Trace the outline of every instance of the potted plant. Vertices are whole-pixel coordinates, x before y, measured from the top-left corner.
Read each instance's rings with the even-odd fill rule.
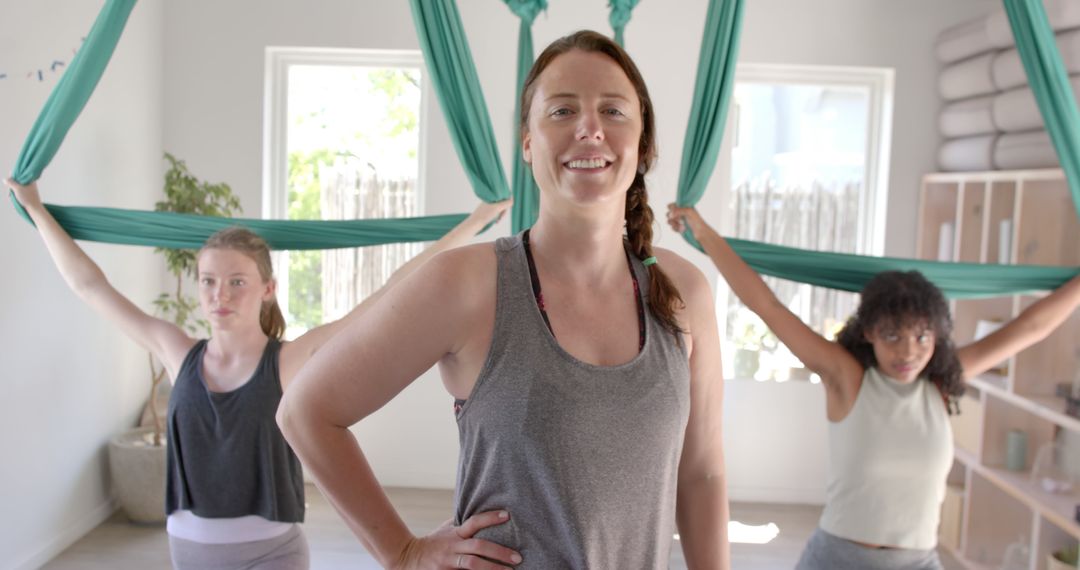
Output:
[[[741,314],[734,324],[735,333],[732,340],[736,348],[734,364],[735,378],[753,379],[760,367],[760,358],[761,352],[770,352],[776,348],[778,342],[776,338],[760,318],[755,315],[746,316]]]
[[[167,370],[148,354],[151,383],[150,394],[142,415],[141,427],[117,435],[109,442],[109,456],[114,492],[118,502],[133,523],[159,523],[165,520],[164,505],[166,470],[166,453],[164,436],[164,420],[169,384],[163,382]],[[167,153],[165,157],[170,166],[165,175],[164,187],[165,199],[155,204],[155,211],[230,217],[241,210],[239,200],[226,183],[211,184],[200,181],[189,172],[184,162]],[[153,303],[156,315],[171,321],[192,335],[209,334],[208,322],[196,316],[198,300],[184,292],[184,281],[196,276],[196,250],[156,248],[154,252],[163,254],[169,272],[175,280],[175,288],[161,293]]]

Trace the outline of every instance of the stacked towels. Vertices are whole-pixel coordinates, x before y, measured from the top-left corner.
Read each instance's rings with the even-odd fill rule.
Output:
[[[1058,160],[1021,62],[1004,8],[983,17],[945,30],[938,38],[936,48],[938,58],[945,66],[939,78],[939,92],[947,102],[939,118],[939,131],[947,139],[938,152],[939,166],[946,171],[970,171],[1024,169],[1058,167]],[[1080,93],[1080,0],[1045,0],[1044,5],[1075,95]]]

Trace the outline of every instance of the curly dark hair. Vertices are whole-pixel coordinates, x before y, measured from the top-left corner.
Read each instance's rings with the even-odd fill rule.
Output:
[[[861,365],[867,368],[877,366],[873,345],[866,340],[866,332],[873,330],[883,322],[904,326],[926,323],[935,333],[935,343],[933,355],[921,375],[936,385],[945,399],[950,414],[959,413],[958,400],[965,390],[961,367],[954,342],[951,337],[953,325],[948,303],[940,290],[918,271],[887,271],[875,275],[863,288],[859,307],[837,336],[837,342],[851,353]]]

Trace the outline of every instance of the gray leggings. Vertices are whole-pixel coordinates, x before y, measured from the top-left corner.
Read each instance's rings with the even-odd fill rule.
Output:
[[[796,567],[796,570],[943,570],[936,549],[921,550],[885,548],[881,549],[865,547],[850,541],[827,533],[817,527],[809,540]]]
[[[308,543],[299,525],[294,525],[292,529],[277,537],[265,540],[226,544],[207,544],[169,536],[170,553],[174,570],[309,570],[310,560]]]

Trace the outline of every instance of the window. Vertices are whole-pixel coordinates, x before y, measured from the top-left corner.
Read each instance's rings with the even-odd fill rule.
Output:
[[[892,81],[892,70],[758,65],[738,68],[732,108],[734,136],[731,158],[731,187],[723,229],[735,237],[811,250],[882,255]],[[784,381],[790,378],[811,378],[800,363],[754,314],[723,288],[718,303],[725,325],[725,353],[735,355],[725,361],[726,377]],[[857,306],[857,295],[773,278],[765,279],[781,301],[819,333],[832,339]]]
[[[361,219],[421,216],[421,144],[423,133],[423,104],[422,59],[419,52],[269,48],[267,54],[267,83],[264,216],[279,219]],[[390,244],[382,246],[320,251],[278,252],[275,261],[278,283],[278,299],[289,325],[289,339],[319,324],[338,319],[382,285],[397,268],[418,253],[423,244]]]

